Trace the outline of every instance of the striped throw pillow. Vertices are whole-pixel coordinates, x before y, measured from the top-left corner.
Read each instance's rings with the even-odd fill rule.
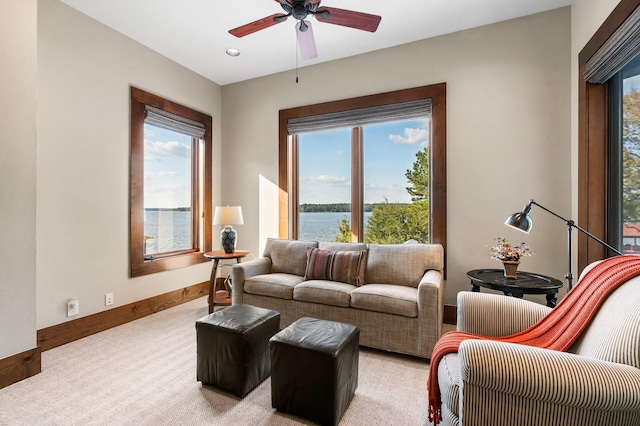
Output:
[[[307,265],[304,280],[331,280],[331,273],[332,263],[335,255],[335,251],[323,250],[316,248],[309,248],[307,251]]]
[[[310,248],[307,253],[307,265],[304,280],[325,280],[338,281],[357,286],[363,285],[363,281],[361,276],[361,272],[366,254],[366,251],[334,251],[315,248]]]

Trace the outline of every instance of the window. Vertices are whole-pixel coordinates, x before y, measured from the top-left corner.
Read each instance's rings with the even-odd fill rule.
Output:
[[[446,136],[445,83],[328,103],[280,111],[280,186],[281,190],[280,237],[329,241],[364,241],[368,243],[400,243],[412,238],[422,242],[436,242],[446,245]]]
[[[609,163],[609,208],[608,225],[610,232],[610,240],[625,253],[640,253],[640,248],[637,243],[640,227],[640,55],[638,55],[613,76],[609,82],[610,106],[609,110],[610,124]]]
[[[622,235],[630,230],[623,230],[622,177],[621,173],[613,173],[612,164],[622,164],[622,112],[620,100],[616,101],[614,94],[622,89],[622,79],[615,75],[638,54],[640,11],[635,0],[622,0],[592,37],[579,54],[578,127],[578,221],[582,227],[614,246],[624,249]],[[588,263],[607,257],[607,250],[597,242],[578,234],[578,267],[582,270]],[[610,126],[617,121],[617,126]]]
[[[212,117],[135,88],[131,88],[131,151],[130,204],[130,276],[138,276],[187,266],[207,261],[203,253],[211,250],[211,178]]]

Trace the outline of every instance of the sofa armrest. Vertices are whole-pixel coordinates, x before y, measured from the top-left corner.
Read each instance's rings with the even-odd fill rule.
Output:
[[[271,259],[268,257],[264,257],[246,262],[234,264],[231,268],[231,273],[233,289],[232,294],[232,304],[243,304],[244,284],[245,280],[253,276],[267,274],[271,273]]]
[[[442,293],[443,287],[443,277],[441,272],[436,270],[427,270],[423,276],[418,286],[418,304],[419,308],[433,305],[435,301],[434,296],[439,297],[438,293]]]
[[[464,387],[476,388],[481,393],[498,393],[508,398],[520,401],[527,400],[536,402],[532,405],[543,410],[545,405],[572,407],[579,410],[616,411],[637,412],[640,408],[640,370],[632,366],[603,361],[574,354],[509,343],[471,339],[462,342],[458,351],[460,363],[462,404],[474,404],[473,395],[465,398]],[[478,404],[484,404],[482,410],[491,412],[490,398],[474,401]]]
[[[427,270],[423,276],[418,286],[417,293],[417,303],[420,332],[421,336],[420,345],[426,345],[425,351],[431,355],[435,343],[440,338],[442,331],[444,281],[442,272],[435,270]]]
[[[535,323],[550,312],[552,308],[533,302],[521,299],[495,294],[463,291],[457,294],[457,330],[485,336],[503,336],[512,334],[522,331]]]

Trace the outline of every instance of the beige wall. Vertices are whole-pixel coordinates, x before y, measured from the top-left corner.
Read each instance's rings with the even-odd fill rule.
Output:
[[[221,90],[219,86],[131,40],[56,0],[39,0],[38,5],[38,75],[37,220],[37,327],[41,328],[66,321],[66,300],[71,297],[79,298],[80,317],[105,310],[104,295],[114,293],[115,307],[208,280],[211,264],[207,263],[187,268],[129,279],[128,235],[129,189],[129,85],[134,86],[209,114],[213,117],[214,169],[214,203],[219,202]]]
[[[280,109],[442,82],[447,82],[448,141],[447,146],[448,212],[447,285],[445,303],[454,305],[457,292],[470,288],[465,271],[483,267],[501,267],[498,262],[490,260],[488,246],[498,234],[519,241],[524,238],[538,254],[523,261],[522,268],[562,278],[567,271],[566,225],[541,210],[532,211],[536,230],[527,236],[502,225],[508,215],[521,209],[531,197],[551,209],[569,215],[571,210],[570,161],[570,7],[556,10],[345,59],[299,69],[300,83],[296,85],[294,72],[283,73],[223,87],[223,163],[232,165],[234,179],[225,182],[221,190],[224,203],[243,205],[246,224],[238,228],[243,246],[259,256],[266,237],[277,236],[277,155],[278,113]]]
[[[36,215],[36,84],[37,64],[36,59],[37,45],[36,0],[0,0],[0,94],[0,296],[0,359],[35,348],[36,344]]]

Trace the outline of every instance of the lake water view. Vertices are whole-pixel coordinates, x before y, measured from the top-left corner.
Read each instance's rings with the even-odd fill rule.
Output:
[[[338,228],[341,221],[345,216],[351,224],[351,212],[305,212],[299,214],[299,240],[329,241],[334,241],[334,235],[337,235],[339,232]],[[365,212],[364,215],[365,227],[372,212]]]
[[[145,254],[152,254],[163,253],[178,250],[191,248],[191,211],[163,210],[145,210],[144,231],[146,242],[146,247]]]

